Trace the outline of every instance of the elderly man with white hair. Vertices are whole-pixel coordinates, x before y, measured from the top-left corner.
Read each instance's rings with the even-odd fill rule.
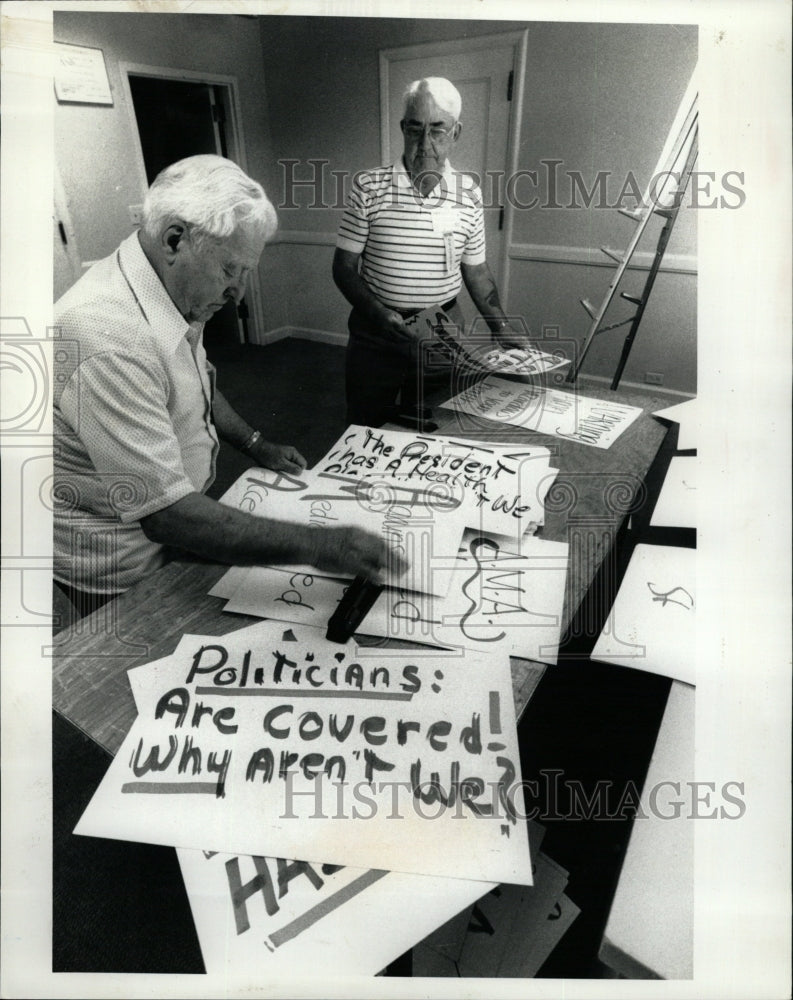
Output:
[[[463,282],[496,339],[504,347],[525,347],[525,334],[512,328],[501,307],[497,287],[486,260],[482,193],[469,177],[452,168],[447,158],[461,131],[461,95],[449,80],[433,76],[413,82],[405,92],[403,117],[400,123],[404,141],[404,153],[394,164],[356,174],[339,231],[333,265],[334,281],[351,305],[346,369],[347,415],[349,422],[378,426],[395,415],[397,398],[405,385],[415,384],[416,343],[404,321],[427,307],[442,305],[458,325],[464,324],[456,300]]]
[[[313,528],[261,518],[222,505],[204,495],[214,479],[219,437],[234,445],[260,466],[287,473],[301,472],[306,462],[294,447],[271,444],[234,411],[215,386],[215,374],[202,345],[203,324],[230,299],[239,302],[266,243],[277,227],[275,212],[263,189],[231,161],[203,154],[182,160],[161,171],[146,195],[142,229],[125,239],[112,255],[94,265],[55,305],[56,326],[71,350],[55,351],[54,410],[55,459],[54,580],[83,615],[162,567],[172,548],[239,565],[276,563],[305,564],[344,575],[365,574],[377,580],[388,556],[384,541],[354,528]]]

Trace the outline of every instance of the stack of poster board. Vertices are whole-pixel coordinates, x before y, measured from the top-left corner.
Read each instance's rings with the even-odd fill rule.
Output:
[[[138,716],[76,829],[77,834],[176,846],[208,971],[216,971],[253,960],[275,975],[289,974],[308,947],[312,955],[310,975],[373,973],[500,884],[533,885],[534,877],[522,800],[520,762],[508,656],[504,652],[456,659],[435,651],[358,649],[328,642],[318,629],[266,621],[222,636],[185,635],[172,655],[129,671]]]
[[[360,626],[360,634],[412,641],[458,652],[503,650],[511,655],[546,663],[556,663],[567,567],[568,545],[533,536],[545,520],[544,499],[557,474],[544,447],[510,447],[351,425],[313,469],[295,477],[254,468],[245,473],[222,498],[222,502],[254,514],[316,525],[354,523],[398,540],[401,553],[413,555],[407,575],[392,581]],[[227,600],[226,611],[325,628],[349,584],[308,567],[231,568],[209,593]]]

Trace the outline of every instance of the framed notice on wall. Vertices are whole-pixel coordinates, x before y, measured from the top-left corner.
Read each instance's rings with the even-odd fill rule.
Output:
[[[56,57],[54,75],[54,83],[56,96],[59,102],[107,105],[114,105],[102,50],[97,48],[85,47],[61,43],[56,43]]]

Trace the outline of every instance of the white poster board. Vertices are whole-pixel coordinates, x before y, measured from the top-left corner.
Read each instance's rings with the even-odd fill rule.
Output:
[[[393,589],[384,590],[357,630],[359,633],[418,642],[446,648],[505,652],[510,655],[552,664],[557,660],[567,569],[568,544],[526,536],[517,550],[508,539],[468,532],[464,537],[456,567],[451,570],[445,597]],[[236,576],[237,588],[219,595],[230,597],[224,609],[230,612],[325,628],[347,588],[347,583],[300,572],[288,572],[256,567]]]
[[[442,404],[446,407],[500,423],[505,423],[602,449],[608,448],[642,413],[641,408],[583,396],[573,391],[566,392],[513,382],[493,376],[489,376]]]
[[[544,498],[557,473],[550,467],[550,450],[541,446],[481,444],[471,441],[368,427],[352,424],[312,470],[321,479],[337,482],[369,480],[379,492],[396,489],[401,500],[411,502],[423,492],[427,492],[438,509],[457,503],[465,507],[464,524],[477,530],[520,537],[530,525],[544,524]]]
[[[591,654],[593,659],[627,666],[694,684],[696,677],[696,549],[639,544],[635,548],[610,614]]]
[[[151,670],[151,689],[139,697],[142,709],[74,833],[234,853],[303,859],[308,861],[488,881],[532,883],[521,791],[520,766],[510,668],[507,656],[417,657],[405,650],[358,650],[327,642],[318,631],[265,622],[219,638],[186,636],[167,665]],[[466,871],[460,872],[459,857],[466,857]]]
[[[242,856],[178,849],[178,857],[207,971],[219,973],[241,967],[256,967],[266,974],[294,974],[295,969],[325,980],[334,975],[373,975],[494,887],[493,883],[455,879],[291,861],[275,858]]]
[[[696,456],[674,456],[671,461],[650,520],[650,526],[693,528],[697,527],[697,516],[696,489],[698,462]]]

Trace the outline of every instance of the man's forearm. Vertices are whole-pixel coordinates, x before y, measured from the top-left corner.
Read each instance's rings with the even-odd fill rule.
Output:
[[[358,271],[357,258],[354,254],[343,251],[337,249],[333,263],[333,274],[334,282],[350,304],[370,320],[377,321],[383,318],[388,309],[376,297]]]
[[[236,565],[316,563],[318,531],[309,527],[257,517],[226,506],[197,492],[189,494],[170,506],[141,519],[142,528],[149,539],[164,545],[176,547],[212,560]]]
[[[231,406],[222,394],[216,390],[213,399],[212,414],[216,429],[221,439],[240,449],[250,437],[254,430]]]
[[[461,265],[461,271],[465,285],[478,311],[488,323],[491,331],[496,332],[508,322],[500,303],[499,295],[495,280],[486,262],[479,265]]]
[[[197,492],[189,494],[172,505],[141,519],[141,527],[150,540],[190,552],[211,560],[240,566],[281,564],[292,565],[308,564],[328,573],[349,576],[362,575],[379,583],[383,582],[386,568],[398,576],[406,567],[404,560],[387,546],[382,538],[355,527],[334,527],[318,528],[260,517],[227,507]]]

